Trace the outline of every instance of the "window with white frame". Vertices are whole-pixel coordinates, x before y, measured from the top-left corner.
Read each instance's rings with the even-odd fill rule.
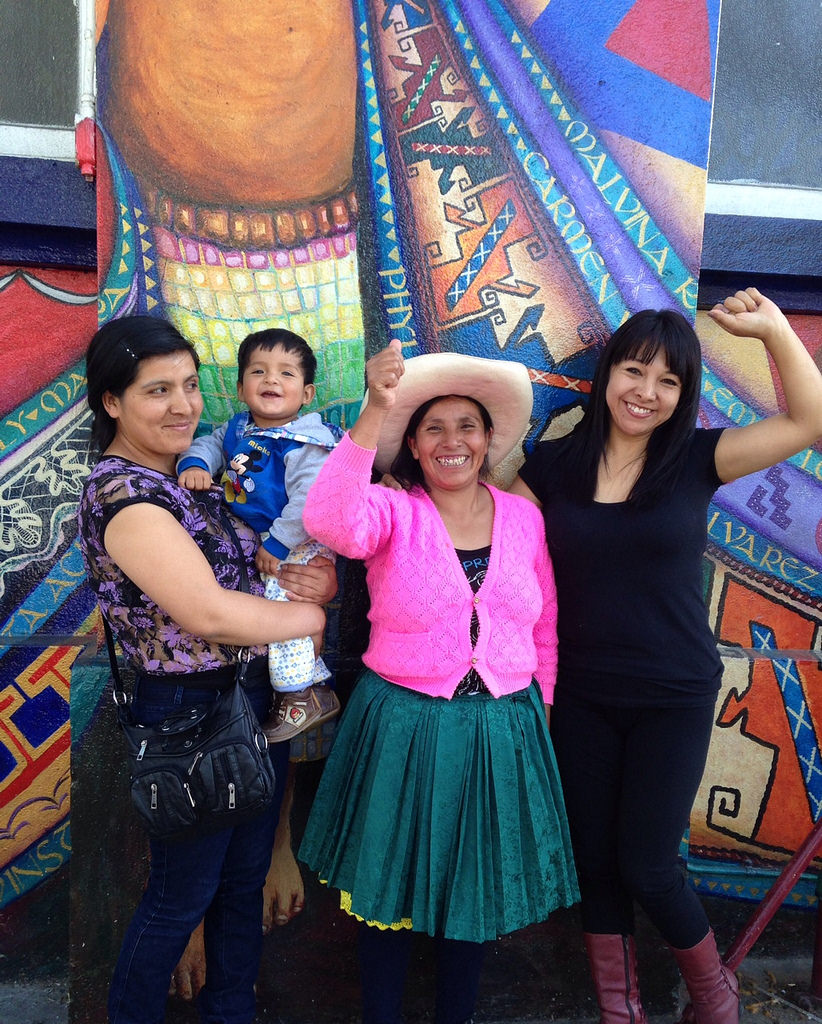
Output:
[[[819,86],[819,55],[822,50],[822,23],[819,0],[722,0],[706,210],[710,213],[752,217],[822,220],[822,167],[819,156],[819,139],[822,128],[822,91]]]
[[[79,51],[78,8],[76,0],[0,0],[0,37],[3,41],[3,56],[0,62],[0,155],[74,160],[74,126],[78,103]]]

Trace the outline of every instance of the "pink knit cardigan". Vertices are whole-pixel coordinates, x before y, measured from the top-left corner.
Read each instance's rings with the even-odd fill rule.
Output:
[[[546,703],[551,703],[556,673],[556,595],[540,511],[532,503],[489,486],[495,505],[490,561],[485,581],[474,596],[447,530],[430,497],[420,488],[402,492],[369,483],[375,451],[361,448],[346,435],[326,461],[307,498],[303,520],[310,535],[345,556],[365,560],[370,598],[371,636],[363,662],[387,680],[429,695],[450,698],[461,679],[474,667],[495,697],[525,689],[535,675]],[[472,650],[470,639],[472,609],[477,611],[480,638]]]

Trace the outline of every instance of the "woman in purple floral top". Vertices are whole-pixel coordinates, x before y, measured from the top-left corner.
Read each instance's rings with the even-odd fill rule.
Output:
[[[321,632],[325,622],[321,605],[334,595],[337,580],[331,563],[284,566],[281,583],[294,597],[293,602],[267,602],[253,562],[258,537],[238,519],[231,520],[243,550],[238,552],[227,528],[219,490],[193,493],[177,485],[175,467],[178,456],[190,445],[203,408],[195,350],[170,324],[160,319],[134,316],[107,323],[94,335],[87,353],[88,400],[93,415],[92,440],[102,457],[87,480],[79,510],[80,540],[92,588],[134,674],[133,710],[137,720],[154,725],[178,707],[215,698],[221,689],[233,684],[239,649],[247,648],[252,655],[246,685],[255,713],[264,718],[271,696],[267,667],[267,644]],[[202,1019],[249,1024],[256,1014],[254,990],[262,940],[262,888],[269,863],[287,766],[288,744],[272,746],[279,791],[270,809],[251,822],[186,842],[152,842],[150,879],[124,939],[108,995],[110,1024],[156,1024],[163,1019],[169,980],[193,929],[204,919],[207,977],[199,998]],[[240,592],[240,573],[248,573],[250,593]]]

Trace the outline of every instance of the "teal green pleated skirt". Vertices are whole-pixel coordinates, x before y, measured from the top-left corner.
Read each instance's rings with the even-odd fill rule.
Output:
[[[298,856],[322,879],[342,892],[345,909],[369,923],[392,927],[404,926],[451,939],[481,942],[546,919],[554,909],[571,905],[579,898],[561,789],[538,686],[499,699],[483,694],[446,699],[429,697],[388,682],[368,670],[360,678],[343,715],[315,797]]]

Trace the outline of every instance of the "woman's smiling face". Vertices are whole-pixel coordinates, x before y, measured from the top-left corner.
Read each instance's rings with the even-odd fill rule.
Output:
[[[181,351],[164,355],[148,357],[140,361],[135,379],[119,397],[106,392],[103,397],[104,408],[116,422],[116,435],[111,447],[114,452],[142,465],[173,474],[177,457],[190,446],[202,412],[203,404],[196,367],[190,353]]]
[[[452,489],[476,483],[487,454],[491,438],[491,431],[486,431],[479,408],[471,399],[459,396],[449,396],[438,400],[430,407],[419,424],[413,437],[407,439],[413,458],[418,460],[427,485],[431,488]]]
[[[605,397],[610,416],[611,430],[628,437],[649,437],[653,430],[671,418],[680,399],[682,385],[679,377],[670,371],[665,354],[661,348],[650,363],[645,363],[638,359],[631,359],[615,363],[611,368]]]

